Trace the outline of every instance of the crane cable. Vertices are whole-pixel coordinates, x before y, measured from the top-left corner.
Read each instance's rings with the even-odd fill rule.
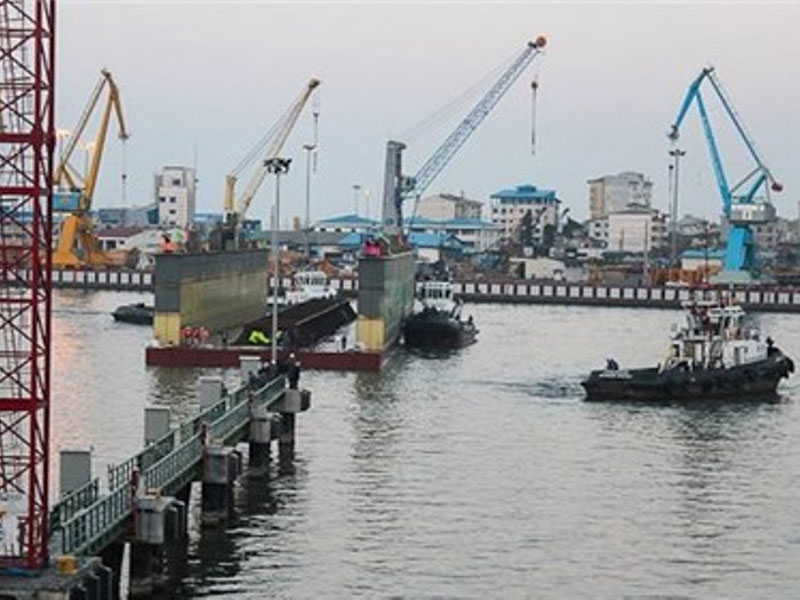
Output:
[[[537,101],[538,77],[534,77],[531,83],[531,154],[535,156],[536,152],[536,107]]]
[[[266,133],[235,167],[230,173],[238,176],[244,169],[258,157],[262,155],[264,149],[275,137],[279,129],[289,117],[294,106],[290,106],[270,128]]]
[[[121,192],[122,206],[127,208],[127,200],[126,202],[127,194],[127,138],[122,138],[122,162],[121,185],[122,187]]]
[[[318,96],[315,96],[312,107],[313,125],[313,144],[314,148],[312,152],[312,165],[313,173],[316,175],[318,166],[318,148],[319,144],[318,133],[318,125],[320,113]]]
[[[464,91],[447,104],[435,111],[400,135],[399,138],[409,143],[423,133],[440,126],[449,118],[480,93],[484,93],[489,85],[496,80],[501,73],[508,69],[509,65],[516,59],[518,52],[516,52],[507,59],[488,72],[479,80]]]

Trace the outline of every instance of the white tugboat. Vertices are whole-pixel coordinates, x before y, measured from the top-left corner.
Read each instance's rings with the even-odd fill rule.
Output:
[[[321,298],[334,298],[336,294],[335,290],[330,286],[328,278],[325,272],[318,270],[311,271],[299,271],[294,275],[292,288],[286,292],[286,304],[290,305],[299,304],[312,299]]]
[[[456,349],[464,347],[477,341],[477,329],[471,316],[464,321],[461,317],[461,302],[454,301],[452,283],[448,281],[424,281],[422,285],[419,298],[423,308],[408,318],[402,328],[405,346],[423,349]]]
[[[758,329],[746,325],[744,312],[740,306],[714,300],[684,301],[685,323],[681,326],[673,325],[667,357],[656,368],[622,369],[612,360],[608,360],[607,369],[593,371],[582,384],[586,391],[588,400],[640,400],[649,401],[717,398],[750,397],[774,394],[780,380],[794,371],[794,362],[777,348],[770,337],[765,337]]]

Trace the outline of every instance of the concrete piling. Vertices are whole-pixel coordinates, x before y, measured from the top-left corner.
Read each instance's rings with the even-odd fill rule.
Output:
[[[227,520],[232,503],[232,497],[233,483],[241,472],[242,465],[241,454],[233,448],[208,445],[204,451],[202,498],[202,525],[214,525]]]
[[[292,413],[284,413],[281,415],[280,428],[280,433],[278,439],[279,460],[282,464],[293,461],[294,457],[295,437],[295,415]]]
[[[132,542],[130,546],[130,565],[129,594],[131,598],[144,598],[151,597],[154,591],[153,574],[154,550],[155,546],[152,544],[136,542]]]
[[[154,591],[162,588],[166,582],[164,563],[164,544],[173,539],[182,538],[184,534],[183,527],[185,504],[171,497],[151,493],[140,495],[135,499],[134,516],[134,540],[131,545],[130,596],[135,597],[150,597]]]
[[[101,552],[100,556],[103,564],[108,570],[110,598],[116,600],[120,598],[120,586],[125,542],[120,539],[115,541],[110,544]]]
[[[259,407],[251,404],[251,414],[249,440],[249,467],[254,470],[263,471],[268,467],[270,454],[270,443],[272,438],[271,431],[271,418],[265,407]]]
[[[146,446],[160,439],[169,433],[171,412],[169,408],[163,407],[146,407],[145,412],[144,443]]]
[[[295,437],[295,415],[310,409],[310,393],[308,390],[286,389],[282,400],[278,404],[277,409],[281,415],[278,437],[279,455],[279,460],[284,465],[294,459]]]
[[[218,403],[224,397],[224,384],[222,378],[218,376],[202,376],[199,381],[200,385],[199,390],[201,412]]]

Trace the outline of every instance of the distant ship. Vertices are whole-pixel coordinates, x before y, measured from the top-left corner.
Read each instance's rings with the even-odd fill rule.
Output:
[[[154,307],[146,305],[142,302],[119,306],[112,314],[115,321],[135,324],[148,325],[153,324],[154,316]]]
[[[684,302],[685,324],[680,327],[673,326],[668,356],[657,368],[620,369],[614,360],[609,358],[606,369],[592,371],[588,378],[582,382],[589,400],[625,400],[648,401],[695,400],[718,398],[749,398],[775,394],[778,383],[794,371],[794,362],[776,347],[771,337],[765,337],[757,328],[745,326],[745,313],[740,306],[718,301],[701,300]]]
[[[419,298],[423,306],[422,310],[410,316],[403,325],[403,335],[404,343],[407,347],[427,350],[456,349],[467,346],[477,341],[478,330],[471,316],[466,320],[461,319],[461,303],[454,301],[452,284],[448,281],[424,281]]]

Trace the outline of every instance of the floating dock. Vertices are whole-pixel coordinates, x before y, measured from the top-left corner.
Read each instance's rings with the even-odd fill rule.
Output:
[[[268,362],[271,358],[271,350],[267,347],[239,346],[220,347],[208,346],[173,346],[169,347],[147,347],[146,352],[146,364],[150,366],[177,367],[208,367],[231,368],[238,367],[241,356],[252,356]],[[304,369],[374,372],[379,372],[390,356],[392,351],[388,350],[379,352],[354,350],[334,351],[299,350],[295,352]],[[279,350],[279,361],[289,355],[287,350]]]

